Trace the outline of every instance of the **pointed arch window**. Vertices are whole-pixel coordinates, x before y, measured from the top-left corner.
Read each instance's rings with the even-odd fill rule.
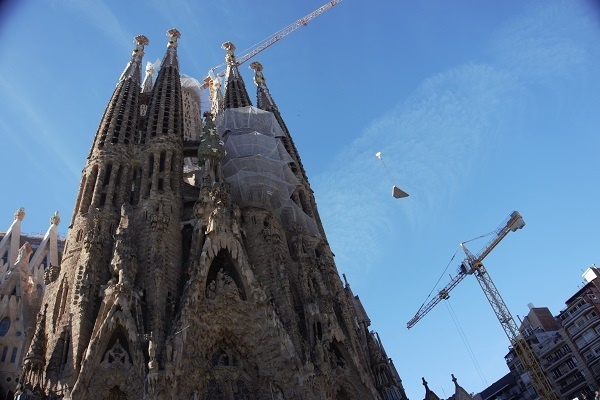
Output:
[[[221,399],[226,400],[253,400],[257,399],[256,392],[256,376],[252,376],[257,372],[251,368],[247,368],[252,364],[243,359],[242,354],[235,350],[226,343],[221,344],[209,359],[213,371],[218,371],[213,375],[212,373],[207,384],[206,391],[207,395],[206,399],[211,400]]]
[[[17,356],[18,352],[18,348],[17,347],[13,347],[10,360],[10,363],[15,363],[16,361]]]
[[[1,337],[5,336],[8,332],[10,328],[11,325],[11,321],[9,317],[7,316],[5,316],[0,322],[0,337]]]
[[[82,203],[80,211],[82,215],[83,214],[87,213],[92,200],[94,188],[95,188],[98,172],[98,167],[96,164],[92,169],[89,178],[85,181],[87,181],[84,191],[82,199]]]
[[[119,329],[110,339],[107,346],[102,358],[102,362],[103,364],[107,363],[110,364],[118,362],[124,364],[130,364],[132,360],[129,347],[129,343],[125,334]]]
[[[117,206],[118,194],[121,184],[122,177],[123,173],[123,167],[121,164],[118,168],[115,180],[115,184],[114,185],[115,189],[112,196],[112,204],[113,206]]]
[[[209,299],[214,299],[222,295],[229,296],[237,296],[243,300],[247,299],[241,275],[236,264],[227,250],[221,249],[212,262],[209,270],[207,279],[206,296]]]
[[[127,400],[127,396],[126,393],[121,390],[119,386],[114,386],[111,390],[110,388],[109,395],[104,399],[107,400]]]
[[[135,165],[133,169],[131,181],[130,195],[129,204],[135,205],[139,202],[140,190],[142,175],[142,171],[139,165]]]

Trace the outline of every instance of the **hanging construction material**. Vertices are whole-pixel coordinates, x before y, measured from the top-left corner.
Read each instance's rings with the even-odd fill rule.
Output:
[[[395,199],[407,197],[410,195],[399,188],[395,185],[393,185],[392,189],[392,194]],[[385,168],[389,178],[393,181],[393,180],[390,173],[381,156],[381,152],[378,152],[374,155],[381,161]]]

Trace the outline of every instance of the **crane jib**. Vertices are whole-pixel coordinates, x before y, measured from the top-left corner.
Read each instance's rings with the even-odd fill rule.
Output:
[[[467,249],[464,242],[460,244],[467,257],[459,268],[459,274],[427,304],[421,307],[415,316],[407,324],[407,328],[411,328],[442,300],[449,298],[449,293],[467,274],[474,274],[510,342],[514,346],[516,354],[522,365],[528,373],[536,391],[541,398],[552,400],[558,399],[531,348],[526,344],[516,323],[498,290],[483,265],[482,261],[509,232],[513,232],[526,226],[524,220],[518,212],[514,211],[500,227],[495,231],[495,235],[481,251],[475,256]]]

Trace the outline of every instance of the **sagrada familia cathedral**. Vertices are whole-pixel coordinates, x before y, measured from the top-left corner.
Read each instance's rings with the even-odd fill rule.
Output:
[[[376,333],[369,330],[370,321],[359,299],[340,278],[320,220],[315,200],[293,140],[269,91],[259,63],[252,63],[257,91],[256,107],[251,103],[230,42],[225,44],[227,68],[222,89],[216,80],[211,88],[212,108],[201,116],[196,81],[180,73],[177,51],[179,31],[170,29],[167,49],[156,78],[150,65],[142,81],[142,60],[148,40],[143,35],[135,38],[136,46],[100,121],[83,173],[61,261],[52,260],[43,277],[45,288],[23,361],[15,399],[72,399],[341,400],[403,400],[407,398],[399,376]]]

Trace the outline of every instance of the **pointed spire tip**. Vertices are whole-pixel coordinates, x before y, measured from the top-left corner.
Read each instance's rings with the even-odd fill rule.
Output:
[[[136,46],[134,50],[133,51],[132,56],[143,56],[144,54],[144,47],[148,45],[149,45],[149,39],[144,35],[139,35],[134,38],[134,42]]]
[[[167,31],[167,36],[168,36],[170,40],[169,39],[168,47],[177,47],[178,44],[177,41],[181,36],[180,32],[177,29],[173,28]]]
[[[226,58],[226,63],[230,65],[237,65],[236,61],[234,51],[235,53],[236,48],[234,44],[232,42],[228,41],[224,43],[223,43],[221,47],[225,50],[227,51]]]

